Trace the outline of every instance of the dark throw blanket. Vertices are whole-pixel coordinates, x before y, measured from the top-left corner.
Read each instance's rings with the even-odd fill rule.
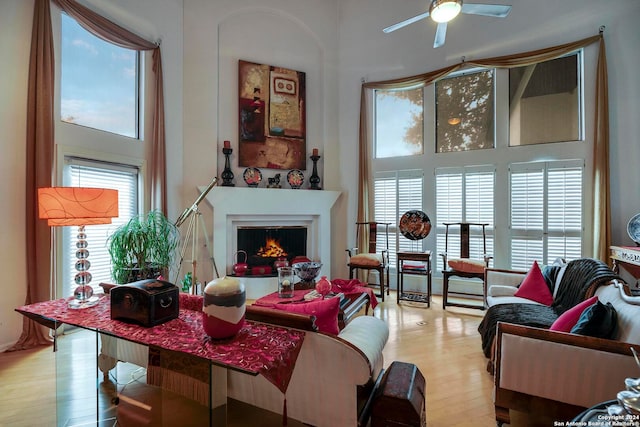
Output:
[[[496,332],[496,328],[498,321],[533,327],[549,328],[557,318],[558,316],[552,308],[548,306],[533,304],[508,303],[495,305],[489,308],[478,328],[482,339],[482,348],[484,355],[488,358],[492,358],[492,345]]]
[[[593,295],[599,286],[619,277],[605,264],[598,260],[586,258],[569,261],[562,277],[553,303],[550,307],[536,304],[529,304],[511,303],[494,305],[488,309],[478,329],[482,339],[482,348],[485,356],[491,359],[492,345],[496,332],[496,328],[498,321],[533,327],[549,328],[558,317],[562,313]]]

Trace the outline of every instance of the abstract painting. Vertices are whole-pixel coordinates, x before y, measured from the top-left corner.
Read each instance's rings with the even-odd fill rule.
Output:
[[[305,73],[284,68],[239,60],[239,167],[256,167],[276,169],[306,169],[306,124]]]

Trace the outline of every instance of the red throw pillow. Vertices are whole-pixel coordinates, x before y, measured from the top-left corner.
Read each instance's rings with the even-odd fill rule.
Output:
[[[560,315],[551,326],[549,330],[565,332],[570,332],[577,323],[580,317],[585,310],[598,302],[598,296],[594,296],[578,304]]]
[[[515,293],[514,296],[528,299],[549,306],[553,303],[553,297],[548,287],[545,279],[536,261],[534,261],[532,267]]]
[[[303,303],[296,303],[276,304],[275,308],[286,311],[302,314],[313,315],[316,317],[315,324],[319,331],[335,335],[339,333],[338,321],[339,305],[339,298],[333,297],[332,298],[320,299]]]

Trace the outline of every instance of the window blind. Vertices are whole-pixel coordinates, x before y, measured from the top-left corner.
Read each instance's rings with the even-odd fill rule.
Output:
[[[138,215],[139,192],[138,188],[139,170],[135,167],[70,157],[65,160],[65,172],[63,181],[65,186],[109,188],[118,190],[119,216],[113,219],[111,224],[85,226],[85,232],[87,236],[90,266],[89,271],[92,276],[91,286],[97,291],[101,282],[111,282],[111,264],[108,249],[108,238],[111,232],[134,216]],[[62,270],[64,296],[72,295],[76,285],[74,281],[75,274],[77,227],[62,227],[62,243],[63,253]]]

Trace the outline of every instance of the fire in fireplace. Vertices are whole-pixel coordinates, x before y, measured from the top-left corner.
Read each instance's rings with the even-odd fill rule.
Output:
[[[266,227],[254,226],[237,227],[237,250],[246,252],[250,275],[275,275],[276,271],[274,265],[277,260],[286,258],[289,263],[296,257],[304,257],[307,253],[307,228],[303,226],[272,226]]]

